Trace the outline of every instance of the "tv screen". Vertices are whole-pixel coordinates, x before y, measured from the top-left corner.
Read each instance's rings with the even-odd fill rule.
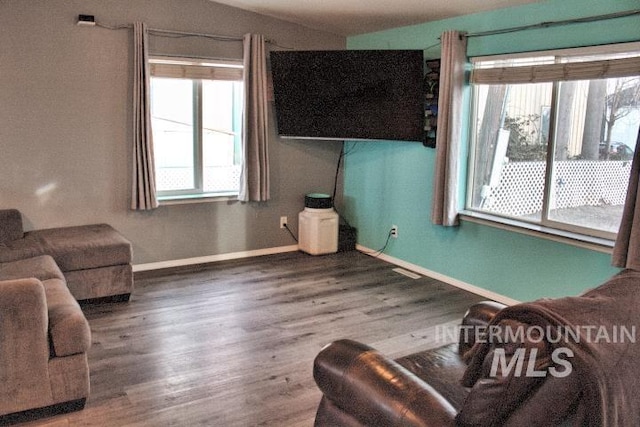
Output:
[[[424,117],[423,50],[346,50],[342,51],[274,51],[270,53],[276,116],[278,132],[282,137],[319,139],[380,140],[424,141]]]

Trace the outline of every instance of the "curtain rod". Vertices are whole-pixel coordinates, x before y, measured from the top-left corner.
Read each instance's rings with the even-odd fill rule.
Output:
[[[581,23],[586,23],[604,20],[640,15],[640,9],[635,9],[637,10],[626,11],[594,16],[557,21],[541,22],[541,23],[495,30],[464,34],[468,38],[495,35],[540,28],[546,28],[563,25]]]
[[[232,36],[220,35],[205,33],[191,32],[153,28],[148,28],[147,32],[152,35],[156,35],[162,37],[171,37],[175,38],[190,37],[196,37],[207,38],[219,41],[232,42],[243,42],[243,36]],[[129,29],[134,28],[132,24],[111,25],[95,22],[96,26],[107,29],[112,30]],[[290,49],[290,48],[278,45],[277,43],[270,39],[266,39],[265,42],[281,48]]]
[[[208,38],[220,41],[243,41],[243,37],[239,36],[231,36],[219,35],[203,33],[189,32],[173,30],[169,30],[153,28],[148,28],[148,33],[163,36],[174,37],[178,38],[185,37],[197,37]]]

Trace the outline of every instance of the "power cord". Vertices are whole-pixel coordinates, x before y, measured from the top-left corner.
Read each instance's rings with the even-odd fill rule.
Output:
[[[366,254],[370,255],[374,257],[379,257],[386,249],[389,243],[392,236],[392,229],[390,229],[387,236],[384,246],[378,250],[374,251],[362,251]]]
[[[283,224],[283,226],[289,233],[293,239],[297,242],[298,242],[298,238],[296,237],[292,231],[288,226],[288,224]]]
[[[337,189],[338,178],[342,161],[345,155],[344,144],[345,144],[343,141],[342,145],[337,164],[334,178],[334,182],[332,198],[332,202],[334,205],[334,210],[335,208],[335,200]]]
[[[336,195],[337,191],[338,181],[341,165],[344,158],[350,154],[356,149],[358,143],[359,142],[355,141],[350,143],[353,144],[345,151],[345,146],[346,142],[343,142],[342,145],[337,164],[335,173],[333,189],[332,198],[333,209],[337,212],[341,220],[349,227],[351,227],[347,220],[340,212],[337,208],[335,204]]]

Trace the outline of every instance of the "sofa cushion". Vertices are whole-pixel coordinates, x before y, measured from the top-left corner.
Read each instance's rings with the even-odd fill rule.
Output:
[[[25,233],[25,238],[35,238],[47,254],[51,255],[63,272],[125,264],[130,264],[132,257],[130,242],[108,224],[93,224],[89,225],[37,230]]]
[[[90,299],[131,294],[133,287],[133,279],[132,266],[129,264],[125,264],[84,270],[69,271],[64,273],[68,287],[73,296],[79,301]]]
[[[24,233],[23,232],[22,218],[20,212],[15,209],[6,209],[4,210],[0,210],[0,243],[6,242],[22,238]]]
[[[6,262],[28,258],[46,254],[45,250],[41,242],[34,237],[25,234],[23,238],[19,238],[15,240],[9,240],[4,242],[0,242],[0,262]]]
[[[47,303],[49,322],[49,331],[51,342],[51,350],[54,356],[66,356],[85,352],[89,350],[91,343],[91,333],[89,325],[78,303],[71,294],[63,280],[56,278],[43,281]]]
[[[54,278],[64,280],[64,276],[52,257],[47,255],[43,255],[9,262],[0,263],[0,280],[10,280],[28,278],[36,278],[42,281]]]

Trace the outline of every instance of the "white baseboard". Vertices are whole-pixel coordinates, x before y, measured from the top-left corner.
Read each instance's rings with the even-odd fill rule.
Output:
[[[137,272],[154,270],[174,267],[178,267],[209,263],[221,261],[252,257],[298,251],[298,245],[285,246],[238,252],[221,254],[206,256],[156,262],[133,265],[133,271]]]
[[[167,268],[188,266],[237,259],[297,251],[298,245],[289,245],[248,251],[244,251],[191,258],[172,260],[133,265],[133,271],[138,272],[155,270]],[[380,259],[408,270],[443,282],[467,291],[471,292],[489,299],[509,305],[517,304],[519,301],[439,273],[388,255],[384,253],[376,256]],[[356,249],[366,254],[370,255],[377,252],[361,245],[356,245]]]
[[[510,306],[521,302],[505,296],[459,280],[402,260],[382,253],[377,258],[422,275],[438,280],[456,287],[476,294],[481,296]],[[356,245],[356,249],[368,255],[379,253],[374,250],[370,249],[361,245]]]

